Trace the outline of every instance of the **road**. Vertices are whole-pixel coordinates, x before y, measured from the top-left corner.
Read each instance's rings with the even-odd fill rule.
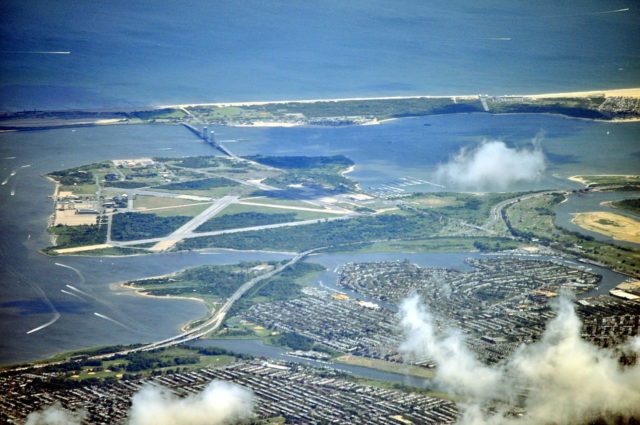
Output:
[[[109,187],[104,190],[114,191],[120,193],[125,193],[129,195],[135,195],[150,196],[168,198],[174,198],[195,200],[204,201],[213,201],[216,199],[209,197],[197,196],[166,192],[156,191],[141,189],[131,189],[123,188]]]
[[[139,351],[147,351],[155,349],[162,348],[184,343],[204,336],[215,331],[222,325],[227,314],[235,302],[254,286],[258,283],[272,277],[298,262],[313,252],[327,248],[323,247],[306,251],[297,255],[286,263],[278,267],[271,271],[256,277],[242,284],[212,316],[202,324],[188,331],[179,334],[170,338],[148,344],[141,347],[103,355],[93,356],[93,359],[107,358],[116,355],[123,355]]]
[[[232,229],[206,232],[188,233],[183,233],[179,238],[184,239],[207,236],[213,236],[225,234],[244,232],[283,227],[288,227],[313,224],[328,221],[343,220],[355,218],[360,216],[360,214],[354,213],[343,216],[309,220],[289,222]],[[114,241],[110,242],[114,246],[126,246],[167,241],[178,238],[172,235],[163,237],[120,242]]]
[[[162,251],[167,250],[186,237],[192,235],[194,230],[211,218],[239,199],[237,196],[224,196],[217,201],[212,205],[199,214],[179,228],[167,236],[150,248],[151,251]]]
[[[260,190],[269,191],[282,191],[282,189],[269,185],[256,181],[252,181],[240,179],[226,174],[222,175],[218,173],[215,173],[204,170],[198,170],[199,173],[209,177],[222,178],[227,179],[233,181],[242,185],[253,187]],[[190,168],[173,165],[173,167],[191,172]],[[264,167],[264,165],[260,164],[241,158],[241,160],[255,164],[259,166]]]
[[[530,199],[536,197],[545,195],[553,193],[558,193],[558,191],[542,191],[544,192],[539,192],[505,200],[497,204],[491,209],[490,216],[490,222],[485,225],[486,226],[492,223],[503,222],[506,227],[506,223],[504,223],[503,212],[505,208],[513,204],[521,201]]]

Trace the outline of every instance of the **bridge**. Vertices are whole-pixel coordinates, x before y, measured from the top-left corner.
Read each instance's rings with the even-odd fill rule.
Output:
[[[193,126],[185,122],[182,122],[182,125],[192,132],[197,137],[201,139],[206,143],[219,150],[229,157],[234,158],[239,158],[227,148],[213,140],[203,133],[203,131],[199,130]]]
[[[244,283],[228,298],[224,304],[203,323],[191,329],[169,338],[144,345],[136,348],[126,349],[118,352],[91,356],[92,359],[97,359],[108,358],[117,355],[125,355],[133,352],[146,351],[173,346],[201,338],[216,331],[223,323],[226,316],[235,302],[258,283],[272,277],[281,272],[285,269],[292,266],[309,255],[320,250],[326,249],[328,247],[323,247],[308,250],[298,254],[287,262],[271,271],[255,277]]]

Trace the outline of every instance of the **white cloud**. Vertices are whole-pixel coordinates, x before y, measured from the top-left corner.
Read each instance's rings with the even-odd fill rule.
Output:
[[[165,388],[153,386],[145,387],[133,396],[129,419],[129,425],[222,425],[243,423],[254,417],[254,411],[255,397],[251,391],[241,386],[223,381],[213,381],[200,393],[191,395],[185,398],[180,398],[174,395]]]
[[[623,368],[618,363],[619,353],[591,345],[580,337],[581,325],[571,301],[563,297],[555,305],[557,316],[552,320],[539,341],[522,347],[510,358],[497,366],[483,365],[465,345],[461,334],[448,330],[438,330],[430,314],[415,296],[402,302],[400,311],[406,340],[401,349],[406,356],[429,357],[438,363],[436,382],[448,391],[469,395],[470,401],[464,406],[459,425],[531,425],[558,424],[571,425],[584,424],[599,418],[640,418],[640,364]],[[490,414],[482,407],[492,400],[513,402],[513,398],[523,387],[529,390],[525,403],[526,415],[521,418],[504,417],[501,412]],[[637,338],[630,341],[625,349],[639,354],[640,342]]]
[[[63,408],[58,402],[42,410],[30,413],[27,417],[26,425],[80,425],[84,415],[84,411],[74,412]]]
[[[511,148],[501,141],[484,141],[474,149],[461,149],[448,163],[439,165],[436,171],[436,179],[446,186],[460,189],[490,191],[501,191],[509,189],[513,184],[523,182],[533,182],[539,179],[546,168],[545,157],[536,139],[532,148]]]

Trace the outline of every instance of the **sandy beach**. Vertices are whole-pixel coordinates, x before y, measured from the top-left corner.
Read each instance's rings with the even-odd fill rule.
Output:
[[[599,174],[597,175],[576,175],[568,177],[567,179],[576,182],[586,185],[588,181],[587,177],[622,177],[630,179],[637,178],[637,175],[621,174]]]
[[[524,96],[536,99],[543,98],[552,98],[575,97],[589,97],[603,94],[607,97],[625,97],[640,98],[640,88],[629,88],[627,89],[603,90],[590,91],[576,92],[554,93],[527,95]]]
[[[232,107],[233,106],[257,106],[271,104],[302,103],[331,102],[357,101],[378,100],[389,100],[418,99],[422,98],[431,99],[454,98],[461,99],[475,99],[479,98],[480,94],[469,94],[465,95],[427,95],[405,96],[371,97],[338,98],[318,99],[300,99],[238,102],[198,103],[158,106],[155,108],[181,108],[203,106]],[[608,97],[618,96],[640,98],[640,88],[628,88],[624,89],[601,90],[574,92],[546,93],[540,94],[504,94],[495,96],[507,96],[537,98],[583,97],[587,97],[602,94]]]
[[[640,243],[640,222],[629,217],[613,213],[605,212],[588,212],[586,213],[576,213],[571,221],[575,224],[587,230],[593,231],[610,237],[616,240],[625,241],[635,243]]]
[[[265,121],[257,121],[250,124],[235,124],[231,126],[236,127],[293,127],[303,125],[298,123],[292,122],[285,122]]]
[[[115,288],[122,289],[133,292],[137,295],[148,297],[164,299],[172,299],[191,300],[201,302],[207,304],[205,300],[201,298],[193,297],[182,296],[168,295],[153,295],[146,292],[143,288],[139,288],[132,286],[126,285],[127,282],[121,282],[114,285]],[[153,277],[148,279],[168,277],[175,274],[174,273]],[[143,280],[148,280],[146,279],[140,279]]]

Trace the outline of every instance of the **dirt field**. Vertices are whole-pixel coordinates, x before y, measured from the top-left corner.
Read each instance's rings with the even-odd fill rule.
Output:
[[[54,226],[59,224],[72,226],[81,225],[87,225],[96,224],[98,214],[76,214],[75,210],[70,209],[65,211],[56,210],[55,215]]]

